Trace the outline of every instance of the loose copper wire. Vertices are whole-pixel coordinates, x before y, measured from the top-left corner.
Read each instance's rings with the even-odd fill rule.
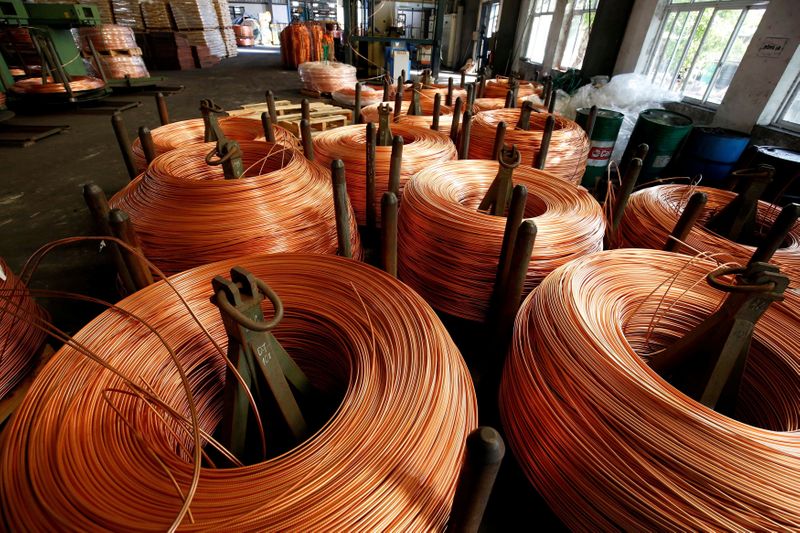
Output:
[[[436,309],[455,316],[477,321],[485,319],[496,275],[506,218],[477,211],[478,206],[498,172],[499,162],[480,160],[461,160],[437,164],[421,171],[407,185],[400,211],[398,234],[398,272],[401,279],[421,295]],[[605,225],[601,208],[585,189],[573,187],[545,172],[520,166],[513,172],[514,183],[526,186],[528,193],[524,217],[535,220],[538,230],[525,283],[525,294],[531,291],[553,269],[577,257],[602,250]]]
[[[205,128],[203,119],[190,119],[167,124],[151,130],[156,155],[160,155],[176,148],[191,144],[203,144]],[[223,132],[228,139],[238,141],[264,139],[264,131],[261,121],[253,118],[230,116],[218,118],[218,123]],[[285,145],[299,147],[299,142],[291,133],[279,126],[273,126],[275,134],[276,141]],[[136,138],[132,144],[135,166],[141,173],[147,166],[140,140]]]
[[[623,246],[662,249],[693,192],[703,192],[709,197],[698,221],[676,251],[693,254],[699,251],[714,253],[721,261],[733,261],[746,265],[756,247],[737,243],[706,229],[704,225],[714,214],[736,197],[734,192],[706,187],[668,184],[646,188],[631,195],[620,229]],[[800,222],[789,233],[785,246],[776,251],[771,261],[780,267],[782,271],[790,277],[792,287],[800,287]],[[779,207],[759,200],[756,217],[758,226],[766,233],[779,215]]]
[[[349,64],[330,61],[310,61],[302,63],[298,67],[298,72],[302,88],[311,91],[315,91],[329,93],[345,88],[352,88],[358,80],[356,76],[356,68]]]
[[[45,339],[45,334],[39,330],[30,327],[28,322],[36,318],[47,319],[47,314],[31,297],[25,285],[14,274],[4,260],[0,257],[0,400],[17,386],[33,367],[37,355]]]
[[[491,79],[486,81],[483,98],[500,98],[505,99],[509,89],[508,78],[498,76],[494,79]],[[541,95],[543,87],[541,83],[522,81],[518,80],[518,87],[517,96],[521,98],[535,94]]]
[[[493,159],[494,139],[499,122],[506,122],[505,144],[516,145],[522,156],[522,165],[533,165],[540,149],[547,114],[534,112],[530,118],[530,129],[524,130],[515,128],[522,110],[515,109],[502,109],[480,112],[473,119],[469,155],[469,159]],[[590,144],[585,132],[578,124],[559,115],[554,115],[555,124],[546,158],[545,170],[578,186],[584,172],[590,148]]]
[[[512,347],[505,366],[500,395],[501,416],[509,444],[528,478],[567,526],[572,530],[691,531],[794,530],[800,522],[800,337],[786,332],[798,330],[797,296],[787,295],[793,302],[773,304],[757,324],[738,402],[737,421],[718,413],[677,391],[649,367],[645,359],[658,356],[658,350],[673,343],[715,310],[726,295],[705,283],[705,275],[717,266],[711,261],[654,250],[623,249],[604,252],[575,260],[556,270],[524,301],[516,320]]]
[[[346,175],[348,193],[359,224],[366,224],[366,134],[364,125],[351,125],[320,132],[313,138],[316,160],[327,169],[333,160],[340,159],[344,162]],[[400,180],[400,197],[407,181],[420,171],[436,163],[451,160],[457,157],[455,146],[448,138],[429,129],[405,124],[393,123],[391,127],[393,135],[403,136],[404,142]],[[377,146],[375,160],[376,196],[375,200],[376,212],[380,212],[381,195],[388,189],[391,146]]]
[[[275,334],[321,392],[344,396],[332,419],[302,444],[280,456],[255,465],[228,469],[201,468],[198,488],[189,502],[191,513],[180,529],[205,530],[235,527],[244,530],[431,530],[444,528],[460,468],[464,440],[477,421],[474,393],[467,368],[442,324],[427,304],[404,284],[371,267],[335,256],[279,255],[247,257],[206,266],[175,276],[171,281],[218,344],[224,345],[225,335],[218,310],[210,301],[210,279],[240,264],[264,280],[281,296],[286,312]],[[183,504],[193,465],[182,452],[194,449],[185,425],[130,391],[130,385],[69,346],[59,350],[35,382],[4,437],[0,454],[2,511],[7,525],[38,530],[65,527],[86,530],[165,530]],[[221,417],[224,357],[185,311],[175,293],[162,282],[128,297],[119,306],[153,325],[174,351],[189,380],[201,430],[210,435]],[[114,311],[106,311],[75,336],[75,340],[142,384],[176,413],[187,412],[187,401],[164,345],[145,325]]]
[[[48,77],[46,83],[42,83],[42,77],[35,77],[18,80],[8,90],[21,94],[66,94],[66,90],[63,84],[56,81],[51,77]],[[105,87],[105,83],[102,79],[88,76],[71,76],[71,81],[69,81],[69,87],[73,93],[77,93],[95,90]]]
[[[310,163],[296,150],[263,141],[240,141],[243,165],[246,171],[241,179],[225,180],[222,167],[206,165],[206,154],[215,148],[212,143],[187,146],[170,151],[154,159],[146,172],[111,198],[110,205],[127,211],[140,238],[145,255],[167,273],[174,273],[206,263],[252,253],[301,252],[335,254],[338,246],[330,172]],[[355,257],[360,257],[361,251],[355,219],[351,212],[351,240]]]

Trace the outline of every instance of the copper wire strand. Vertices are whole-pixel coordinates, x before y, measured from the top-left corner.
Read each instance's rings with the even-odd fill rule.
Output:
[[[48,315],[31,296],[25,285],[11,270],[6,262],[0,257],[0,271],[4,275],[0,279],[0,294],[2,298],[0,305],[0,399],[5,398],[28,374],[33,368],[40,350],[45,341],[45,334],[27,326],[27,321],[36,318],[47,319]]]
[[[676,251],[696,250],[721,253],[722,260],[746,264],[755,250],[754,246],[740,244],[725,238],[705,228],[705,223],[718,211],[736,197],[735,192],[693,185],[658,185],[632,193],[620,227],[620,236],[624,246],[660,249],[664,246],[692,193],[704,192],[709,197],[697,222]],[[792,288],[800,287],[800,224],[796,224],[788,234],[786,245],[776,251],[771,261],[790,277]],[[770,228],[779,214],[775,206],[759,200],[756,217],[759,230],[764,232]]]
[[[356,68],[349,64],[330,61],[310,61],[298,65],[298,72],[302,88],[311,91],[315,91],[329,93],[347,88],[352,89],[358,80],[356,76]]]
[[[41,77],[33,77],[17,80],[8,90],[21,94],[52,94],[61,93],[66,94],[66,90],[63,84],[57,81],[52,77],[48,77],[44,84]],[[106,85],[102,79],[89,76],[74,76],[70,76],[69,86],[72,92],[76,93],[90,91],[102,88]]]
[[[111,198],[110,205],[128,212],[147,256],[165,272],[174,273],[206,263],[252,253],[301,252],[333,254],[337,252],[338,244],[330,171],[309,162],[296,150],[264,141],[239,141],[245,173],[242,178],[226,180],[221,166],[207,166],[205,158],[213,144],[190,145],[167,152],[153,160],[147,171]],[[361,258],[361,248],[354,216],[351,211],[351,241],[354,257]]]
[[[469,155],[469,159],[493,159],[494,140],[498,124],[504,121],[506,125],[505,144],[515,145],[522,155],[522,165],[534,165],[540,149],[547,113],[531,113],[529,130],[516,129],[521,110],[516,109],[501,109],[479,112],[473,119]],[[578,185],[582,178],[589,152],[590,145],[585,132],[578,124],[559,115],[554,115],[555,123],[545,163],[545,170],[568,182]]]
[[[327,169],[333,160],[340,159],[344,162],[349,197],[359,224],[366,224],[366,134],[364,125],[351,125],[321,132],[313,139],[316,161]],[[418,172],[436,163],[455,159],[457,155],[455,147],[448,138],[427,128],[396,123],[392,125],[392,134],[403,136],[404,142],[400,182],[400,200],[406,183]],[[381,195],[388,189],[391,146],[376,146],[375,166],[376,196],[375,200],[376,212],[380,212]]]
[[[485,160],[461,160],[436,164],[420,172],[407,185],[400,211],[398,233],[398,271],[400,278],[426,299],[434,308],[452,315],[475,321],[484,321],[496,275],[506,218],[478,211],[478,206],[499,170],[499,163]],[[577,257],[602,250],[605,225],[600,206],[585,189],[573,187],[545,172],[521,166],[514,171],[513,177],[515,185],[524,185],[528,191],[524,216],[535,220],[538,230],[525,282],[525,294],[533,290],[551,270]]]
[[[50,529],[54,523],[81,529],[165,529],[182,504],[190,502],[194,523],[180,523],[181,529],[196,530],[218,529],[235,523],[237,529],[284,530],[401,530],[442,529],[447,518],[462,457],[464,439],[477,422],[474,393],[466,366],[438,318],[423,300],[400,282],[366,265],[331,256],[281,254],[247,257],[202,267],[173,277],[173,283],[221,345],[225,340],[218,310],[210,303],[210,279],[238,263],[263,279],[280,294],[287,311],[275,334],[318,388],[324,391],[344,390],[344,399],[331,420],[303,444],[276,458],[244,468],[202,469],[194,496],[185,489],[193,466],[176,453],[174,434],[165,430],[163,421],[131,395],[120,394],[111,407],[104,397],[121,386],[118,378],[88,362],[70,346],[59,351],[37,379],[4,437],[2,451],[2,507],[7,525],[24,524],[30,529]],[[209,355],[215,352],[167,285],[159,282],[129,297],[119,306],[154,324],[185,366],[200,412],[199,425],[210,433],[221,415],[222,361]],[[75,336],[76,341],[105,354],[109,362],[151,384],[165,402],[180,411],[187,399],[178,389],[163,347],[144,326],[107,310]]]
[[[501,415],[511,449],[530,480],[569,529],[581,530],[792,530],[800,523],[800,340],[796,333],[799,298],[788,292],[785,302],[773,303],[757,324],[739,396],[735,420],[711,410],[672,387],[648,366],[646,360],[683,336],[718,307],[725,294],[698,280],[717,267],[716,261],[647,249],[619,249],[586,256],[558,268],[524,301],[516,321],[512,347],[505,366],[500,395]],[[654,328],[650,326],[659,306],[663,311]]]
[[[202,118],[174,122],[156,128],[151,131],[156,156],[161,155],[171,150],[191,144],[202,144],[204,140],[205,125]],[[260,119],[232,116],[218,118],[219,126],[229,140],[241,141],[264,140],[264,131]],[[273,124],[276,142],[292,147],[300,147],[299,141],[288,130]],[[137,137],[132,143],[135,167],[142,173],[148,167],[140,141]]]

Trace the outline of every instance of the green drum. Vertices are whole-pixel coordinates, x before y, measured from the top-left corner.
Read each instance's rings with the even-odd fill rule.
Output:
[[[596,118],[591,138],[591,146],[584,175],[581,184],[589,190],[593,190],[598,177],[604,174],[609,163],[624,117],[622,113],[604,109],[598,109]],[[578,108],[577,112],[576,121],[582,128],[586,129],[590,108]]]
[[[688,116],[662,109],[649,109],[642,112],[639,116],[622,159],[621,168],[625,169],[641,143],[646,143],[650,148],[644,160],[641,172],[638,179],[638,183],[646,183],[659,177],[682,145],[692,128],[692,120]]]

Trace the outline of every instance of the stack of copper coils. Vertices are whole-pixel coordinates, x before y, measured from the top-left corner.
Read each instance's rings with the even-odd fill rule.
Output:
[[[82,27],[79,31],[80,46],[84,53],[91,53],[91,49],[87,43],[91,41],[100,62],[100,66],[107,78],[115,79],[134,78],[144,78],[149,77],[149,72],[146,67],[141,50],[137,45],[133,29],[129,27],[110,24],[104,24],[94,27]]]
[[[225,179],[221,166],[208,166],[205,156],[215,148],[213,143],[190,145],[175,149],[155,158],[144,173],[112,198],[110,204],[128,212],[141,240],[145,255],[163,271],[173,273],[214,261],[246,254],[287,252],[336,253],[338,244],[330,172],[310,163],[295,149],[263,141],[242,141],[240,145],[245,173],[240,179]],[[354,221],[351,232],[354,256],[360,257],[360,246]]]
[[[49,76],[43,84],[41,77],[35,77],[22,79],[14,83],[10,88],[11,91],[19,94],[30,95],[50,95],[59,94],[63,95],[67,94],[65,84],[59,82]],[[72,93],[78,94],[104,88],[106,84],[102,79],[88,76],[71,76],[68,84]]]
[[[313,22],[293,22],[280,32],[280,46],[283,65],[287,68],[296,68],[301,64],[306,62],[323,60],[323,48],[322,43],[324,31],[320,24]]]
[[[506,218],[478,211],[478,206],[498,172],[499,165],[497,161],[462,160],[437,164],[419,172],[406,187],[399,216],[398,267],[399,276],[438,310],[470,320],[481,321],[485,319],[498,265]],[[557,267],[577,257],[602,250],[605,225],[601,207],[586,190],[573,187],[545,172],[521,166],[514,171],[513,179],[516,184],[526,186],[528,193],[524,216],[535,220],[538,230],[525,283],[525,295],[535,288],[547,274]]]
[[[705,228],[704,224],[717,212],[736,197],[736,193],[708,187],[669,184],[646,188],[631,195],[620,227],[622,242],[627,246],[661,249],[667,241],[691,195],[697,191],[707,194],[707,202],[693,228],[676,251],[693,255],[699,252],[710,253],[721,262],[732,261],[745,265],[754,252],[755,247],[731,241]],[[790,278],[794,287],[800,286],[800,222],[789,233],[786,244],[776,251],[771,261],[780,267]],[[757,207],[756,220],[758,227],[770,229],[781,210],[776,206],[760,201]]]
[[[354,66],[344,63],[325,61],[310,61],[298,65],[298,72],[302,87],[309,91],[314,91],[324,93],[331,93],[340,89],[353,87],[357,83],[356,70]]]
[[[544,113],[532,112],[529,123],[529,129],[525,130],[516,128],[521,112],[518,108],[479,112],[473,119],[469,155],[470,159],[493,159],[494,141],[498,124],[504,121],[506,125],[505,144],[515,145],[522,155],[522,165],[536,165],[536,158],[539,154],[546,121],[548,115]],[[559,115],[554,115],[555,122],[544,169],[562,179],[578,185],[584,173],[590,147],[589,141],[585,132],[578,124]]]
[[[500,98],[505,99],[509,89],[509,79],[507,78],[498,76],[498,78],[487,80],[485,84],[485,88],[482,96],[485,98]],[[543,86],[537,83],[517,80],[518,88],[516,97],[521,98],[535,94],[541,96]]]
[[[621,249],[596,254],[570,262],[549,275],[522,304],[517,316],[512,347],[505,366],[500,395],[501,414],[508,442],[526,475],[570,530],[679,531],[793,531],[800,522],[800,343],[796,296],[786,292],[786,302],[773,302],[756,325],[736,404],[736,421],[679,392],[647,364],[716,310],[727,295],[704,281],[719,264],[709,260],[655,250]]]
[[[362,85],[360,92],[361,105],[365,106],[378,105],[382,100],[383,94],[381,90],[376,89],[367,85]],[[349,106],[355,106],[355,86],[344,86],[332,92],[332,97],[337,103]]]
[[[172,123],[155,128],[151,132],[156,155],[163,154],[176,148],[204,142],[205,126],[203,119],[191,119]],[[231,116],[218,118],[218,123],[222,131],[228,139],[237,141],[263,139],[264,135],[263,125],[260,120],[249,118]],[[300,146],[297,138],[283,128],[273,125],[276,142],[290,146]],[[138,138],[131,143],[136,167],[141,173],[147,166],[145,155]]]
[[[353,125],[320,132],[313,139],[315,156],[318,162],[328,168],[333,160],[340,159],[344,162],[348,193],[359,224],[366,224],[366,134],[364,125]],[[393,135],[402,137],[404,141],[400,181],[400,191],[401,195],[406,182],[420,171],[436,163],[455,159],[457,155],[455,147],[449,139],[439,133],[426,128],[410,125],[393,123],[391,127]],[[391,146],[377,146],[375,160],[375,177],[377,194],[375,200],[376,211],[380,212],[381,194],[388,189]]]
[[[218,530],[232,527],[258,531],[442,531],[446,526],[464,454],[466,437],[478,423],[475,395],[467,367],[437,315],[416,293],[394,278],[364,264],[334,256],[277,254],[244,257],[197,268],[141,290],[118,304],[130,316],[111,309],[97,317],[56,354],[37,379],[7,430],[0,448],[0,520],[12,529],[52,530],[55,523],[81,530]],[[225,458],[205,461],[213,447],[210,436],[222,418],[226,336],[218,308],[211,303],[213,277],[226,276],[233,265],[242,266],[273,289],[283,302],[284,314],[274,334],[334,413],[323,426],[294,448],[278,456],[247,466],[231,466]],[[101,366],[86,356],[87,352],[103,362]]]
[[[0,400],[7,396],[25,377],[31,371],[45,339],[45,334],[43,330],[33,325],[47,320],[47,315],[43,309],[37,305],[20,279],[16,277],[5,262],[0,257]]]
[[[250,47],[255,45],[254,33],[252,27],[248,25],[239,25],[235,24],[232,26],[236,40],[237,46],[246,47]]]

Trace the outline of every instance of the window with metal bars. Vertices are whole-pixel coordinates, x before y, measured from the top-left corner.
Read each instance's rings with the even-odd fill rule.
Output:
[[[559,58],[555,63],[560,69],[581,68],[599,0],[576,0],[572,5],[572,11],[567,13],[567,24],[565,31],[563,48]]]
[[[533,0],[533,5],[529,16],[530,20],[529,31],[529,35],[526,53],[527,59],[535,63],[543,63],[548,36],[550,31],[557,3],[557,0]]]
[[[774,121],[774,125],[800,133],[800,76],[794,83],[793,89],[786,100],[781,107]]]
[[[658,40],[654,46],[647,65],[646,74],[657,85],[677,92],[690,102],[713,107],[721,103],[745,51],[763,16],[768,1],[738,0],[671,0],[667,6],[658,31]]]

